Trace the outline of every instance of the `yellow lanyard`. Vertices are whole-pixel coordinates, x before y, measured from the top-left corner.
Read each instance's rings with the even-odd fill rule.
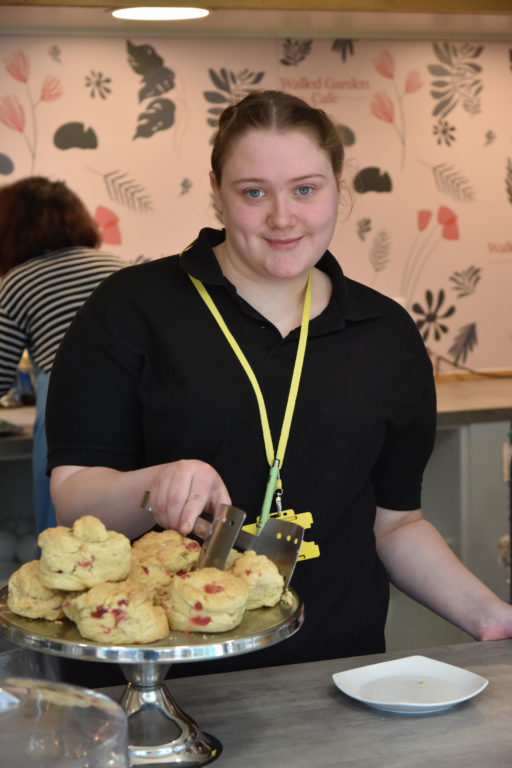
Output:
[[[240,347],[228,328],[206,288],[201,281],[189,275],[192,282],[209,309],[236,355],[251,383],[255,393],[259,409],[266,454],[270,469],[268,480],[258,524],[258,533],[268,518],[272,501],[274,494],[278,493],[278,506],[280,510],[280,496],[282,492],[282,486],[280,472],[283,462],[297,396],[305,353],[309,324],[311,300],[312,272],[309,272],[301,323],[301,327],[297,351],[278,447],[275,453],[265,405],[261,390],[255,375],[250,365]]]

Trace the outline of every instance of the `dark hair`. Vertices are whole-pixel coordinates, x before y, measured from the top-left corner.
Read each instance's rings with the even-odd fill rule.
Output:
[[[44,177],[35,176],[25,178],[11,184],[0,187],[0,276],[4,275],[12,268],[32,258],[42,256],[51,251],[77,246],[96,248],[102,243],[99,228],[78,196],[61,181],[53,182]]]
[[[312,107],[300,98],[284,92],[271,90],[255,90],[235,104],[226,108],[219,117],[219,127],[214,139],[211,157],[211,165],[216,181],[220,185],[223,165],[235,141],[250,129],[261,129],[281,131],[300,130],[310,133],[321,148],[328,154],[335,176],[339,181],[343,167],[344,151],[340,133],[331,120],[323,110]]]

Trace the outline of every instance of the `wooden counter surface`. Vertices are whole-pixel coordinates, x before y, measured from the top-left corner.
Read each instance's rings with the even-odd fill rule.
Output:
[[[438,421],[438,426],[456,425],[486,421],[493,421],[512,420],[512,377],[484,377],[476,378],[445,380],[436,381]]]

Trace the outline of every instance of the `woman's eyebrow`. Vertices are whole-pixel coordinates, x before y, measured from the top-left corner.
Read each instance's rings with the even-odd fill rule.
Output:
[[[288,179],[291,182],[299,182],[308,179],[321,178],[325,178],[324,174],[316,172],[312,172]],[[243,177],[232,180],[234,184],[245,183],[264,183],[266,179],[258,177]]]

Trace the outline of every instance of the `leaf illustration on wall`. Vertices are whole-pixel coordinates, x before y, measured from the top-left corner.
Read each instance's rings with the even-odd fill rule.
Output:
[[[465,270],[459,271],[455,271],[449,279],[454,283],[453,289],[457,294],[459,298],[463,298],[475,292],[477,283],[480,281],[482,268],[471,266]]]
[[[188,193],[192,187],[193,185],[191,180],[187,178],[183,178],[181,182],[180,187],[181,188],[180,195],[181,196]]]
[[[331,50],[340,52],[341,58],[343,62],[346,62],[348,54],[354,56],[354,44],[353,40],[349,39],[345,39],[335,39],[332,46]]]
[[[392,182],[388,173],[380,170],[378,167],[371,166],[363,169],[356,174],[353,180],[354,189],[361,194],[372,191],[379,192],[391,192],[392,188]]]
[[[210,90],[202,92],[205,100],[211,104],[218,105],[208,108],[208,114],[212,116],[207,119],[207,124],[217,129],[218,123],[218,117],[227,106],[235,103],[252,91],[256,85],[259,84],[265,75],[265,71],[254,72],[246,68],[238,73],[222,68],[217,72],[210,68],[208,71],[211,80],[217,90]]]
[[[376,234],[369,252],[369,259],[373,268],[376,273],[382,271],[388,264],[390,256],[390,235],[386,230],[382,229]]]
[[[295,40],[288,37],[283,44],[283,57],[279,60],[283,65],[292,66],[296,66],[309,56],[311,52],[313,41],[312,39],[306,40]]]
[[[142,137],[150,137],[155,133],[169,128],[174,124],[175,106],[171,100],[164,98],[153,99],[147,106],[145,111],[138,116],[139,125],[133,138]]]
[[[70,122],[64,124],[57,129],[54,135],[54,143],[57,148],[63,150],[67,150],[72,148],[87,149],[97,149],[98,145],[97,135],[92,127],[86,128],[82,122]]]
[[[364,241],[367,233],[371,232],[371,220],[368,218],[362,218],[357,223],[357,233],[359,238]]]
[[[48,50],[48,54],[52,60],[53,60],[58,63],[62,64],[61,55],[61,51],[58,45],[55,44],[50,46]]]
[[[507,164],[505,180],[506,187],[508,199],[512,205],[512,161],[509,157],[507,160]]]
[[[481,55],[484,46],[466,43],[435,42],[433,48],[439,62],[428,66],[428,70],[434,78],[431,83],[431,95],[436,103],[432,111],[434,117],[440,116],[444,117],[460,103],[465,110],[471,114],[475,114],[480,111],[480,101],[479,96],[483,88],[483,84],[480,75],[482,68],[475,60]]]
[[[494,142],[496,138],[496,133],[492,130],[490,129],[486,132],[485,137],[484,146],[488,146]]]
[[[441,163],[432,167],[435,182],[437,187],[440,191],[461,202],[475,201],[475,193],[469,181],[459,172],[453,166],[446,163]]]
[[[0,153],[0,175],[10,175],[14,170],[14,164],[11,158],[7,155],[3,153]]]
[[[137,74],[142,75],[143,86],[139,92],[138,96],[139,102],[149,98],[158,96],[174,88],[175,80],[175,76],[173,71],[164,65],[164,60],[155,50],[151,45],[146,44],[136,45],[127,40],[127,49],[129,56],[128,60],[131,67]]]
[[[478,343],[476,329],[476,323],[470,323],[459,330],[452,345],[449,349],[449,353],[453,358],[456,364],[462,360],[463,364],[466,360],[468,355]]]
[[[338,124],[335,126],[339,134],[344,147],[348,147],[354,145],[356,141],[356,137],[354,131],[346,125]]]
[[[111,200],[119,204],[127,207],[134,212],[147,213],[153,209],[153,203],[143,186],[138,183],[125,172],[117,170],[104,174],[103,177],[106,187],[107,193]]]

